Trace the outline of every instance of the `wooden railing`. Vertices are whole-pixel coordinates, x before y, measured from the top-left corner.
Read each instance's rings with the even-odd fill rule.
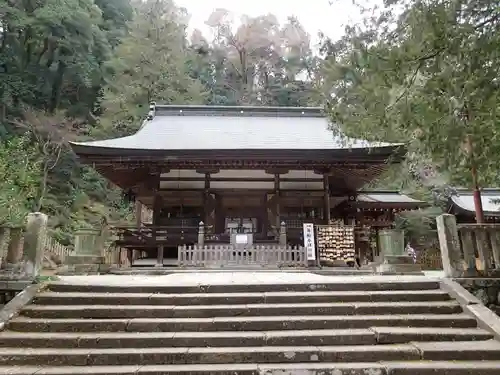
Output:
[[[44,242],[44,253],[48,255],[47,253],[54,256],[60,263],[64,263],[67,257],[70,253],[72,249],[60,243],[55,239],[51,236],[47,235]]]
[[[243,266],[282,267],[307,267],[307,256],[305,248],[301,247],[279,246],[257,246],[247,249],[238,249],[230,245],[217,245],[209,246],[179,246],[178,251],[178,265],[181,267],[220,267]]]
[[[173,241],[178,241],[189,240],[195,243],[198,239],[199,227],[183,227],[161,226],[148,226],[139,228],[129,226],[115,227],[118,236],[117,243],[125,247],[131,246],[133,247],[142,246],[146,247],[149,246],[154,247],[159,245],[157,244],[166,244]]]
[[[455,216],[446,214],[438,217],[437,222],[439,239],[443,264],[443,268],[446,276],[451,277],[469,277],[481,275],[486,276],[494,274],[500,274],[500,224],[458,224],[457,226]]]

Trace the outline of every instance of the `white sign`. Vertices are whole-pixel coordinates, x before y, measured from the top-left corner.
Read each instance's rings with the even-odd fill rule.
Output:
[[[316,260],[315,242],[314,229],[314,224],[310,223],[304,223],[303,226],[303,230],[304,246],[306,250],[307,256],[307,260]]]
[[[247,244],[248,242],[248,236],[245,234],[236,234],[235,239],[236,244]]]

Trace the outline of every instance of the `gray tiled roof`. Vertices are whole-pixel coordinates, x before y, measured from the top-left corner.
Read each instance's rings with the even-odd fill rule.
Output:
[[[397,146],[389,143],[369,143],[365,141],[350,139],[342,139],[333,135],[328,121],[318,108],[264,108],[253,107],[163,106],[158,108],[135,135],[120,138],[73,144],[80,146],[90,146],[103,148],[161,150],[207,150],[264,149],[287,150],[287,149],[320,150]]]
[[[483,210],[484,213],[490,216],[500,216],[500,189],[482,189],[481,192],[481,198]],[[473,192],[471,190],[457,189],[457,194],[451,196],[451,202],[460,208],[466,211],[473,213],[475,212],[475,208]]]
[[[374,191],[372,192],[360,192],[357,198],[357,202],[378,203],[394,203],[417,204],[421,204],[426,203],[412,198],[407,195],[396,192],[381,192]]]

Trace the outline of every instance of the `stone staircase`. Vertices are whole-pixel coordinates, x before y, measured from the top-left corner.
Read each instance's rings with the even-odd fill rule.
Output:
[[[479,328],[475,319],[462,311],[461,305],[441,289],[439,282],[430,280],[390,282],[370,281],[362,281],[310,284],[178,286],[137,285],[133,286],[50,284],[8,324],[7,330],[0,334],[0,374],[74,375],[79,374],[118,375],[201,374],[210,375],[248,374],[287,375],[496,375],[500,374],[500,344],[491,333]]]

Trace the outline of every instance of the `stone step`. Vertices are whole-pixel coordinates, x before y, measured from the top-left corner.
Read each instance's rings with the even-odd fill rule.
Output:
[[[278,374],[283,375],[289,374],[357,375],[498,375],[500,371],[500,361],[464,361],[456,362],[440,361],[432,362],[417,361],[413,362],[365,363],[305,363],[255,364],[213,365],[209,364],[199,365],[167,365],[145,366],[136,365],[128,366],[83,366],[61,367],[31,367],[27,366],[15,367],[0,367],[0,375],[119,375],[157,375],[161,374],[178,375],[268,375]]]
[[[347,279],[343,279],[333,283],[320,283],[250,284],[192,285],[139,285],[135,284],[129,285],[112,285],[114,284],[100,285],[82,284],[59,282],[53,282],[48,285],[48,290],[56,292],[109,293],[158,293],[169,294],[192,293],[238,293],[261,292],[281,292],[334,291],[365,291],[388,290],[433,290],[440,289],[439,281],[435,280],[399,280],[398,282],[384,281],[380,281],[380,278],[373,278],[367,275],[365,281],[356,281],[364,277],[362,275],[355,281]]]
[[[411,290],[409,291],[337,291],[285,292],[245,293],[161,294],[135,293],[79,293],[75,292],[67,293],[45,292],[38,295],[33,303],[41,305],[122,305],[209,305],[233,304],[284,303],[292,301],[299,303],[351,302],[400,302],[443,301],[450,300],[448,293],[441,290]]]
[[[420,342],[414,343],[415,347],[420,351],[423,360],[434,361],[445,360],[449,361],[458,360],[498,360],[500,357],[500,341],[496,340],[489,340],[487,341],[478,341],[473,343],[467,342]]]
[[[189,331],[204,331],[287,330],[294,329],[298,330],[313,329],[349,329],[379,327],[429,327],[444,328],[448,327],[461,328],[476,328],[477,321],[468,314],[456,314],[366,315],[355,316],[351,315],[336,315],[326,316],[320,315],[298,316],[226,317],[210,318],[169,318],[161,319],[157,318],[147,319],[142,318],[132,319],[42,319],[20,317],[15,318],[9,322],[8,328],[13,331],[38,332],[162,332]]]
[[[0,366],[93,366],[140,365],[185,364],[225,364],[248,363],[294,363],[317,362],[337,362],[341,363],[362,362],[441,360],[455,361],[464,360],[498,360],[500,356],[500,342],[491,340],[490,341],[466,342],[452,342],[373,345],[335,346],[304,346],[300,347],[288,346],[231,347],[127,348],[99,349],[80,348],[76,349],[50,348],[37,349],[29,348],[0,348]]]
[[[376,341],[380,344],[393,344],[413,342],[421,342],[426,341],[431,342],[454,341],[475,341],[490,340],[495,336],[490,332],[481,329],[473,328],[466,329],[462,328],[456,328],[416,327],[372,327],[371,329],[376,335]]]
[[[360,345],[406,343],[413,341],[470,341],[489,340],[493,338],[492,334],[481,329],[427,328],[377,328],[370,329],[320,330],[249,331],[189,332],[164,332],[88,333],[35,333],[3,332],[0,336],[0,347],[37,348],[101,348],[178,347],[271,346],[306,346]]]
[[[36,318],[171,318],[196,318],[230,316],[262,316],[295,315],[363,315],[402,314],[450,314],[463,312],[460,304],[455,301],[440,301],[438,302],[370,302],[348,303],[311,303],[289,304],[254,304],[212,305],[177,306],[167,305],[132,305],[126,306],[96,305],[62,305],[58,306],[46,305],[33,305],[27,306],[21,311],[21,315]]]
[[[192,332],[187,331],[183,332],[101,333],[88,334],[76,333],[29,333],[5,332],[0,335],[0,347],[65,348],[133,348],[146,347],[150,348],[173,347],[223,347],[232,346],[236,347],[257,346],[289,346],[334,345],[367,345],[376,344],[376,333],[369,329],[356,329],[352,330],[302,330],[272,331]],[[459,337],[469,337],[473,340],[477,335],[471,331],[469,336],[465,334]]]
[[[187,348],[132,348],[94,349],[80,348],[76,349],[46,348],[41,349],[25,348],[0,348],[0,366],[17,366],[22,365],[35,366],[78,366],[141,365],[176,364],[224,364],[247,363],[288,363],[325,361],[330,362],[364,362],[420,360],[421,356],[417,348],[412,345],[367,345],[365,346],[327,346],[319,347],[315,346],[295,347],[291,346],[229,347],[210,348],[205,347]]]

